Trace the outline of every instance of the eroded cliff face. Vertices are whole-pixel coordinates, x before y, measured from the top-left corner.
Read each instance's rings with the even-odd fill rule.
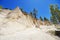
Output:
[[[30,28],[34,27],[33,18],[32,20],[31,16],[27,15],[24,15],[19,8],[18,6],[16,9],[12,10],[6,10],[8,9],[4,10],[6,9],[1,10],[0,15],[0,27],[1,31],[0,29],[1,32],[0,33],[4,33],[2,34],[6,33],[10,33],[14,32],[18,30],[25,30],[26,28]],[[13,26],[13,27],[12,28],[12,26]],[[3,29],[2,30],[2,28],[3,28]]]
[[[49,23],[45,21],[44,23],[43,21],[40,20],[38,20],[32,17],[32,16],[26,13],[25,13],[20,10],[18,6],[16,9],[13,10],[9,10],[9,9],[0,9],[0,29],[1,29],[0,31],[3,30],[2,33],[4,32],[7,33],[7,30],[8,30],[8,32],[10,31],[11,32],[13,31],[13,32],[17,30],[25,30],[26,28],[34,28],[35,26],[36,28],[43,28],[44,26],[47,26],[48,27],[47,24],[49,25]],[[49,28],[52,28],[52,27],[49,27]],[[42,27],[41,25],[43,25]],[[2,29],[3,27],[4,29]],[[13,27],[12,26],[13,26]],[[9,29],[8,29],[9,28]],[[7,30],[6,29],[7,29]],[[14,29],[14,30],[13,30]],[[6,31],[5,30],[6,30]]]
[[[28,26],[26,27],[31,27],[35,26],[39,27],[41,25],[49,25],[49,22],[44,21],[46,22],[44,22],[40,20],[38,20],[34,18],[30,15],[21,11],[18,6],[17,8],[13,10],[5,9],[0,9],[0,20],[1,18],[0,23],[1,21],[5,22],[6,19],[6,22],[12,21],[16,21],[20,23],[24,23],[23,24]]]
[[[46,25],[48,22],[45,24],[45,22],[43,22],[40,20],[38,20],[34,18],[30,15],[23,12],[18,8],[20,7],[15,8],[17,9],[12,10],[4,9],[0,9],[0,40],[48,40],[46,39],[51,40],[57,40],[50,35],[46,33],[44,33],[49,31],[51,31],[49,30],[54,30],[54,26],[47,26]],[[53,29],[51,28],[53,27]],[[42,37],[43,37],[43,38],[42,39]]]

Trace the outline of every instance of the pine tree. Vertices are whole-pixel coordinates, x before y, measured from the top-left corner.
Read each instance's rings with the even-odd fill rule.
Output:
[[[31,15],[33,18],[33,13],[31,11],[29,15]]]
[[[55,12],[58,22],[60,22],[60,11],[58,5],[55,5]]]
[[[45,17],[44,17],[44,21],[50,21]]]
[[[56,11],[53,5],[50,5],[51,16],[50,20],[54,23],[52,24],[57,24],[57,16]]]
[[[24,12],[23,8],[20,8],[21,11]]]
[[[40,20],[43,21],[43,19],[40,15]]]
[[[34,7],[32,14],[33,12],[33,17],[36,18],[37,18],[37,11]]]
[[[51,16],[50,19],[53,24],[57,24],[57,22],[54,16]]]

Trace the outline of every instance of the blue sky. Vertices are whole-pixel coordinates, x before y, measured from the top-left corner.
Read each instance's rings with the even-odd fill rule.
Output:
[[[5,8],[13,9],[17,7],[18,5],[21,9],[22,7],[26,12],[30,13],[28,12],[31,12],[35,7],[37,11],[38,10],[37,16],[39,19],[40,16],[45,17],[49,19],[50,19],[51,14],[50,13],[49,5],[52,4],[58,4],[58,6],[60,1],[58,0],[0,0],[0,5],[4,7]]]

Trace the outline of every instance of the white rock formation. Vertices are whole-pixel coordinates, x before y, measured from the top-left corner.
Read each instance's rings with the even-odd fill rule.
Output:
[[[51,36],[50,35],[43,32],[35,28],[29,28],[31,29],[27,29],[23,31],[17,31],[14,33],[7,34],[3,35],[0,36],[0,40],[57,40]],[[14,30],[14,29],[13,28],[13,30]],[[12,31],[12,30],[11,29],[11,31]]]
[[[14,10],[9,11],[11,10],[4,10],[3,12],[3,9],[0,13],[0,40],[57,40],[50,35],[42,31],[37,28],[33,27],[36,26],[33,22],[33,21],[32,17],[28,15],[24,15],[22,11],[21,13],[21,11],[18,7]],[[4,11],[5,11],[5,12],[4,13]],[[7,13],[7,11],[8,11],[8,12]]]
[[[5,11],[6,13],[5,15],[6,17],[0,17],[2,19],[0,20],[1,22],[0,22],[0,26],[1,28],[5,28],[5,29],[1,29],[0,31],[4,34],[5,33],[6,34],[6,33],[10,33],[16,31],[16,30],[22,30],[27,28],[33,27],[34,25],[33,22],[30,16],[28,14],[26,17],[21,11],[18,7],[15,10],[12,11],[7,14],[7,11]],[[1,15],[4,16],[4,14]],[[2,11],[3,13],[4,11]],[[3,30],[3,31],[1,31],[1,30]],[[15,29],[17,29],[15,30]],[[12,27],[13,26],[13,27]],[[6,28],[5,27],[6,27]],[[10,28],[10,29],[9,28]],[[14,29],[14,30],[13,29]]]

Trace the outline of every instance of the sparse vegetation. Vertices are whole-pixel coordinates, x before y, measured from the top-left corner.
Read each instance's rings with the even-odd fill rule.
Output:
[[[32,14],[33,12],[33,17],[37,19],[37,11],[34,7]]]
[[[44,17],[44,21],[50,21],[45,17]]]
[[[52,23],[53,21],[53,24],[59,24],[60,22],[60,11],[58,6],[56,5],[50,5],[51,14],[51,18],[50,19]]]
[[[43,21],[43,19],[40,15],[40,20]]]
[[[2,6],[0,6],[0,9],[2,9]]]
[[[0,6],[0,10],[1,8],[2,10],[2,6]],[[1,10],[0,11],[1,13]]]

